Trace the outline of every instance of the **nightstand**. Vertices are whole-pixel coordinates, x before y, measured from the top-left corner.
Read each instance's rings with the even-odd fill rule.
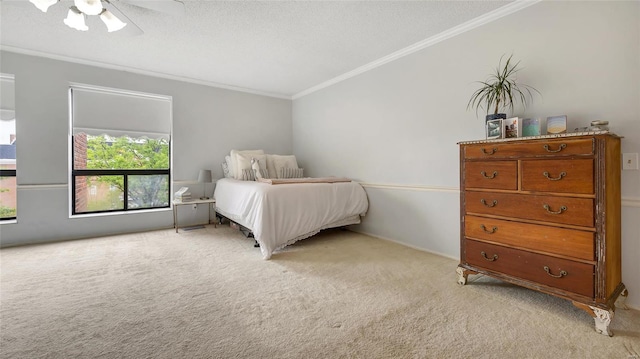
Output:
[[[211,224],[211,220],[210,215],[211,211],[211,207],[216,202],[214,198],[208,199],[196,199],[189,201],[173,200],[172,203],[173,207],[174,227],[177,234],[179,228],[178,221],[178,217],[177,213],[178,206],[191,205],[207,204],[208,208],[208,223],[206,224]],[[217,226],[214,221],[214,226],[218,227]]]

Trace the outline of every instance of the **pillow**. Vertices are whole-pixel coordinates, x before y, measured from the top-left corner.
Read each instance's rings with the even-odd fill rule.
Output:
[[[294,155],[267,155],[267,167],[269,174],[269,178],[280,178],[281,169],[285,167],[292,168],[298,168],[298,164]]]
[[[244,154],[264,155],[264,150],[245,150],[241,151],[237,150],[231,150],[230,154],[231,162],[230,170],[234,178],[238,179],[242,179],[242,169],[238,165],[238,160],[237,156],[239,153]],[[248,166],[244,168],[249,168]]]
[[[259,165],[261,169],[266,169],[266,157],[265,155],[238,153],[237,156],[237,161],[238,169],[241,174],[241,178],[237,179],[244,179],[244,175],[242,171],[245,169],[251,169],[252,167],[251,160],[255,158],[255,159],[259,161]]]
[[[223,172],[225,178],[232,178],[232,176],[229,170],[227,162],[222,162],[222,166]]]
[[[265,169],[260,168],[259,161],[258,159],[253,158],[251,161],[252,165],[251,167],[254,173],[255,179],[256,180],[262,179],[267,177],[269,172]]]
[[[281,169],[279,178],[283,179],[292,178],[303,178],[303,168],[292,168],[286,167]]]
[[[230,155],[226,155],[228,156],[225,156],[225,163],[226,163],[229,174],[229,177],[227,178],[234,178],[234,168],[231,160],[231,156]]]
[[[243,169],[242,172],[242,176],[241,180],[246,181],[255,181],[256,179],[256,172],[251,168],[247,169]],[[267,174],[267,170],[265,169],[260,169],[260,175],[264,178]]]

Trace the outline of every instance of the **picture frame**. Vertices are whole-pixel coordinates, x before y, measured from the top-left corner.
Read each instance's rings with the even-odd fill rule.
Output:
[[[558,115],[554,116],[547,117],[547,124],[546,126],[547,130],[547,134],[562,134],[567,132],[567,115]]]
[[[516,138],[521,136],[521,120],[517,117],[512,117],[514,118],[503,119],[503,138]]]
[[[542,134],[541,131],[542,122],[540,118],[526,118],[522,120],[522,137],[538,136]]]
[[[485,129],[486,135],[486,139],[498,139],[503,138],[503,128],[502,119],[496,119],[492,120],[486,121]]]

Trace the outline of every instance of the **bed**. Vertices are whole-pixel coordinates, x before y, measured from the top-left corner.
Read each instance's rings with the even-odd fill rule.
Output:
[[[283,183],[273,184],[255,181],[244,181],[231,178],[223,178],[217,181],[214,194],[216,201],[216,212],[251,231],[260,248],[264,259],[269,259],[274,252],[301,239],[307,238],[325,229],[360,223],[360,217],[365,215],[368,208],[368,201],[365,191],[359,183],[351,181],[328,183],[321,181],[317,183]]]

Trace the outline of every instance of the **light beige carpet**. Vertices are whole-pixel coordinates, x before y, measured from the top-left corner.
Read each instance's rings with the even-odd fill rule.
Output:
[[[567,301],[476,275],[466,287],[456,284],[456,261],[348,231],[328,231],[290,246],[268,261],[262,260],[258,249],[238,232],[226,226],[210,227],[176,234],[173,230],[1,249],[0,346],[1,358],[616,358],[640,358],[640,311],[618,309],[611,326],[615,335],[611,338],[595,333],[592,318]]]

